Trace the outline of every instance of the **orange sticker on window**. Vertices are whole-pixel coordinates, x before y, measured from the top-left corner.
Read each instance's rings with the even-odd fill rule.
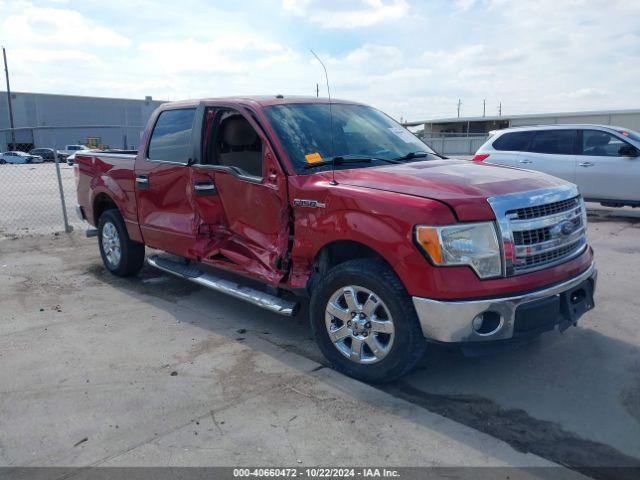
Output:
[[[305,156],[307,163],[316,163],[321,161],[322,159],[321,155],[317,152],[313,152],[315,153],[306,154]]]

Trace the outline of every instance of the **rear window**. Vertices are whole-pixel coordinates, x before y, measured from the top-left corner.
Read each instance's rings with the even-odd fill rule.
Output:
[[[512,132],[510,133],[506,133],[498,137],[492,144],[493,148],[497,150],[508,151],[524,151],[527,147],[532,136],[532,132]]]
[[[168,110],[161,113],[154,128],[150,141],[147,157],[151,160],[164,161],[180,163],[186,163],[191,155],[191,136],[193,123],[195,115],[195,109],[184,109]]]
[[[535,132],[534,136],[528,149],[529,152],[552,154],[574,154],[577,137],[577,130],[541,130]]]

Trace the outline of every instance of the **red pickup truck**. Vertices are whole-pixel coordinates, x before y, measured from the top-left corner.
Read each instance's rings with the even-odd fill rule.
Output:
[[[277,96],[269,97],[206,99],[163,104],[150,118],[138,152],[81,153],[76,156],[78,214],[97,228],[101,256],[107,269],[117,276],[134,275],[143,265],[146,246],[166,253],[149,256],[146,261],[154,267],[283,315],[295,314],[299,297],[310,297],[310,326],[323,354],[338,370],[367,381],[382,382],[395,379],[413,368],[430,342],[454,343],[468,347],[517,341],[557,328],[563,331],[593,306],[596,272],[586,236],[586,209],[575,185],[541,173],[443,158],[389,117],[374,108],[354,102]]]

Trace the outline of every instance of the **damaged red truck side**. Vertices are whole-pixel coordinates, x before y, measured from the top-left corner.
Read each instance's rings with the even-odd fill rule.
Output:
[[[77,154],[78,214],[98,229],[99,248],[106,268],[120,276],[133,275],[143,266],[146,246],[165,252],[146,258],[152,266],[283,315],[295,315],[299,297],[310,297],[310,324],[321,351],[338,370],[368,381],[381,382],[400,377],[417,363],[429,342],[454,343],[469,348],[520,341],[555,328],[565,329],[592,307],[596,280],[592,250],[586,240],[586,210],[576,186],[544,174],[441,157],[389,117],[371,107],[351,102],[316,99],[271,97],[210,99],[164,104],[151,116],[137,152],[113,151]],[[258,281],[262,288],[246,286],[243,278]]]

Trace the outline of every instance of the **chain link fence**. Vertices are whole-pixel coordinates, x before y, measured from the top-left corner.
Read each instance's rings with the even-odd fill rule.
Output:
[[[71,231],[75,228],[87,228],[76,214],[76,174],[72,165],[74,149],[80,145],[89,148],[136,148],[140,127],[104,126],[84,127],[58,127],[0,130],[0,147],[2,154],[0,158],[0,238],[14,238],[26,235]],[[128,135],[136,141],[129,144]],[[110,144],[104,142],[105,137],[111,140]]]
[[[488,138],[488,134],[461,134],[422,132],[417,132],[416,135],[428,145],[436,151],[444,155],[455,155],[472,156],[484,143]]]

